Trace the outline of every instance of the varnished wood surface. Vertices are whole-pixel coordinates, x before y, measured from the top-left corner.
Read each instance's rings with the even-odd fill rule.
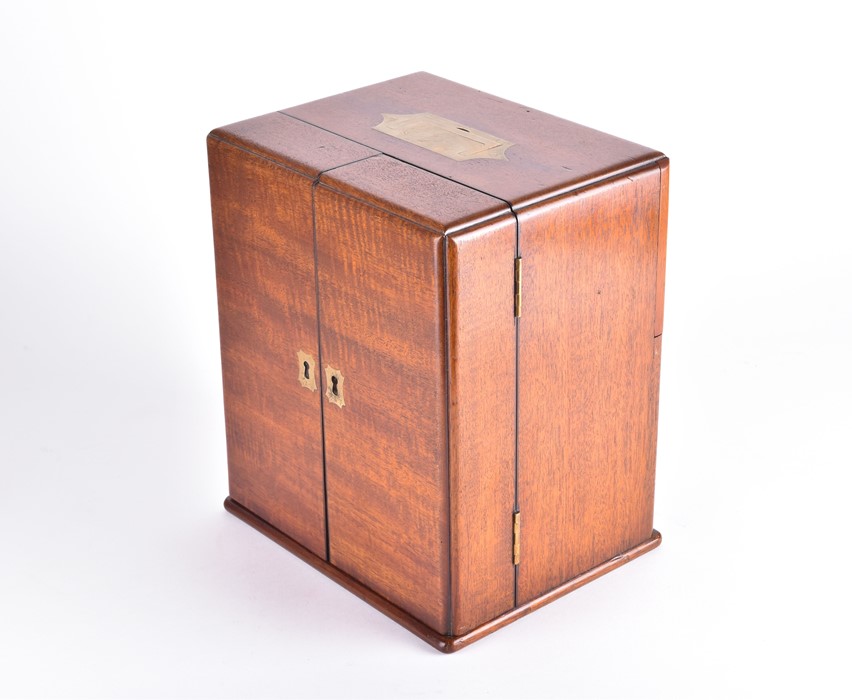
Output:
[[[373,155],[372,150],[276,113],[215,130],[208,139],[211,195],[216,263],[230,493],[234,498],[320,556],[325,556],[325,517],[319,392],[311,392],[298,383],[300,349],[318,359],[311,186],[317,171]]]
[[[662,153],[427,73],[416,73],[287,109],[282,112],[346,137],[387,154],[510,202],[516,209],[617,173],[631,170],[662,158]],[[480,159],[457,161],[373,129],[382,121],[382,113],[413,114],[426,112],[435,114],[513,142],[506,154],[507,160]]]
[[[214,130],[209,139],[231,496],[226,507],[443,651],[454,651],[659,544],[659,534],[652,530],[660,358],[665,276],[668,162],[660,153],[426,74],[418,74]],[[505,160],[455,161],[372,129],[384,113],[432,112],[514,142]],[[515,247],[524,256],[523,315],[513,318]],[[512,518],[516,495],[521,513],[520,565],[512,562]],[[313,356],[316,387],[299,374],[305,356]]]
[[[655,323],[654,336],[660,336],[663,330],[666,261],[667,247],[669,180],[670,165],[668,157],[659,162],[660,174],[660,197],[659,220],[658,253]]]
[[[638,526],[638,531],[642,532],[652,528],[653,524],[655,493],[659,406],[661,363],[662,335],[654,337],[653,358],[648,388],[647,433],[649,437],[648,444],[647,465],[643,480],[639,483],[635,499],[641,514],[636,514],[641,519]]]
[[[519,216],[524,267],[524,307],[520,325],[519,412],[519,500],[522,517],[522,551],[518,583],[518,603],[524,603],[651,537],[648,493],[649,447],[653,438],[649,418],[654,359],[654,329],[659,213],[659,169],[654,167],[526,210]]]
[[[516,244],[515,218],[511,216],[448,238],[450,437],[450,505],[451,511],[453,635],[463,634],[510,609],[514,603],[514,567],[512,559],[512,516],[515,492],[515,325],[513,299],[513,272]]]
[[[429,230],[446,233],[510,213],[507,205],[498,199],[386,156],[378,155],[329,172],[321,178],[323,185],[341,192],[354,200],[363,199]],[[391,250],[387,250],[389,256],[396,254]]]
[[[295,170],[313,179],[317,177],[321,172],[377,154],[375,150],[336,135],[329,133],[278,112],[274,112],[216,129],[211,132],[211,137],[226,141],[247,151],[266,158]]]
[[[448,531],[446,346],[443,235],[365,202],[375,182],[365,161],[333,171],[315,190],[317,251],[323,361],[345,375],[345,407],[325,405],[325,436],[330,562],[440,633],[449,630],[449,538]],[[352,188],[360,174],[365,189],[356,193]],[[345,178],[348,194],[335,190]],[[439,180],[436,176],[417,171],[421,175]]]
[[[438,650],[444,653],[453,653],[582,586],[656,548],[661,542],[660,533],[653,531],[650,538],[630,550],[599,565],[537,598],[515,608],[461,635],[442,635],[425,625],[405,610],[387,600],[348,574],[317,556],[294,540],[253,513],[230,497],[223,502],[226,510],[274,541]]]
[[[311,179],[217,140],[209,140],[221,344],[230,493],[245,506],[317,554],[325,556],[325,525],[319,395],[304,388],[297,382],[297,352],[302,349],[317,358],[317,325],[315,311]]]

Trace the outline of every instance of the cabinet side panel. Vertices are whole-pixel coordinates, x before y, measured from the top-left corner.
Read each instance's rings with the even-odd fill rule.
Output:
[[[446,388],[443,236],[366,203],[320,185],[315,193],[322,354],[330,562],[438,632],[445,633],[448,625],[449,569],[447,494]],[[330,376],[337,376],[342,406],[332,403],[328,395],[333,386]]]
[[[311,192],[311,180],[300,174],[211,137],[208,142],[219,311],[230,494],[239,503],[321,557],[325,557],[325,519],[319,391],[311,391],[299,383],[299,350],[318,359]]]
[[[654,438],[654,335],[660,174],[654,167],[524,211],[519,215],[521,244],[524,261],[524,307],[520,325],[519,408],[519,494],[522,534],[518,586],[519,605],[651,538],[653,464],[650,457]]]
[[[448,241],[450,396],[450,497],[452,545],[453,634],[460,635],[512,608],[514,601],[515,573],[512,554],[512,519],[515,491],[515,325],[513,299],[516,228],[514,216],[500,222],[450,237]]]
[[[640,491],[637,495],[637,501],[644,516],[639,532],[653,530],[653,522],[657,445],[660,384],[662,335],[654,337],[653,361],[651,367],[651,373],[648,391],[649,400],[648,423],[647,429],[649,433],[647,467]]]
[[[661,335],[663,328],[665,283],[667,240],[669,174],[669,161],[666,157],[659,163],[660,173],[660,198],[659,221],[658,252],[658,258],[656,278],[656,307],[654,336]]]

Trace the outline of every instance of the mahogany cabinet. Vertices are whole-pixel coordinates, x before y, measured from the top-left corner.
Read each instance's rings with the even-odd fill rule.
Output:
[[[668,161],[661,153],[421,72],[214,130],[208,139],[230,488],[226,508],[442,651],[454,651],[660,544],[652,525],[665,259]]]

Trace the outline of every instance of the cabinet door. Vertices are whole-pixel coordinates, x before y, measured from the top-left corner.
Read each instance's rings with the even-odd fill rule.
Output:
[[[227,442],[231,498],[324,559],[326,552],[319,386],[311,390],[309,381],[301,382],[305,374],[316,374],[318,357],[311,178],[231,143],[211,138],[209,148]]]
[[[448,297],[449,301],[450,479],[451,499],[453,635],[461,635],[503,614],[514,606],[515,580],[512,540],[515,503],[516,401],[516,320],[514,314],[514,273],[517,238],[515,217],[510,215],[466,230],[448,237]]]
[[[657,166],[528,209],[519,214],[521,251],[524,266],[523,311],[519,326],[519,503],[521,515],[521,557],[518,573],[518,604],[523,604],[652,537],[657,370],[654,334],[660,188],[660,170]]]
[[[446,632],[448,613],[448,556],[445,325],[443,235],[374,204],[363,201],[364,193],[346,194],[321,184],[315,191],[323,402],[330,562],[438,632]],[[329,176],[354,179],[368,178],[363,186],[370,192],[371,162],[334,170]],[[374,171],[390,187],[396,186],[389,169],[406,170],[406,165],[387,163]]]

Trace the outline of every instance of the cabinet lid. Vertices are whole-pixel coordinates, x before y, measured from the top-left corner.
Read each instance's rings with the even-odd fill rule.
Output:
[[[325,171],[361,159],[379,155],[378,151],[337,135],[313,127],[303,121],[275,112],[214,129],[209,135],[210,139],[223,141],[261,156],[311,178],[315,178]]]
[[[284,110],[284,113],[510,203],[516,209],[564,193],[602,179],[639,168],[663,158],[662,153],[604,133],[426,73],[416,73]]]

